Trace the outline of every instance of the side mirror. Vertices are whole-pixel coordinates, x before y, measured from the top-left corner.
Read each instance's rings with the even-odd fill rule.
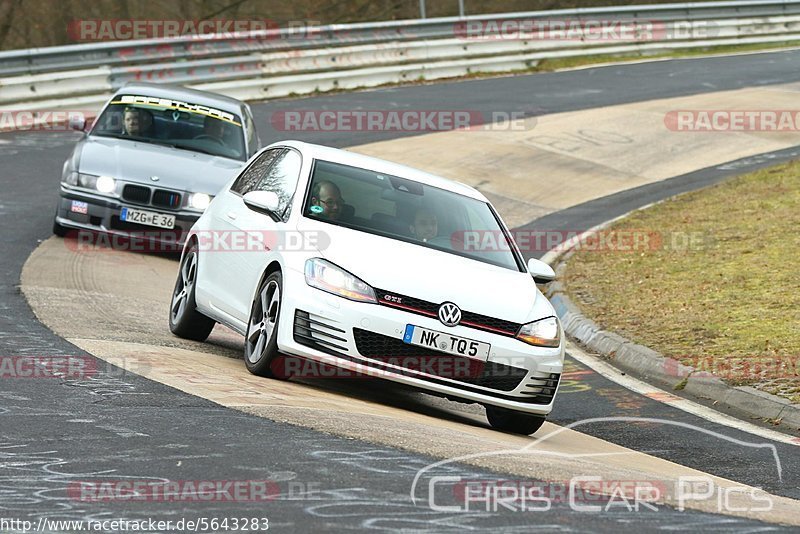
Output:
[[[550,282],[555,279],[555,271],[547,264],[537,259],[531,258],[527,264],[527,269],[537,284],[542,284]]]
[[[86,127],[86,121],[85,117],[81,114],[82,115],[74,115],[69,117],[69,127],[74,130],[84,132]]]
[[[279,197],[275,192],[269,191],[252,191],[247,193],[243,196],[243,200],[246,206],[252,210],[274,216],[275,211],[279,208]]]

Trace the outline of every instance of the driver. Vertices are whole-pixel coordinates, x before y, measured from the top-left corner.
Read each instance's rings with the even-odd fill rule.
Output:
[[[204,133],[196,137],[195,139],[205,138],[209,138],[221,144],[225,144],[224,137],[225,130],[223,122],[220,120],[210,116],[206,116],[204,119],[204,125],[203,127]]]
[[[310,206],[322,208],[319,210],[312,210],[312,213],[316,214],[325,219],[336,221],[340,218],[341,213],[344,202],[339,187],[331,181],[327,180],[321,180],[312,187]]]
[[[152,130],[153,122],[152,116],[148,111],[139,109],[134,107],[129,107],[124,110],[123,117],[123,131],[122,135],[130,136],[143,137],[150,135]]]
[[[438,235],[438,219],[435,213],[431,210],[427,208],[421,208],[416,211],[413,223],[409,226],[412,235],[424,242],[426,242]]]

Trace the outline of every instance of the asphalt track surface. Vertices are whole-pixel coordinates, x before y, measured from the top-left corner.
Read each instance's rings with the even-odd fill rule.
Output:
[[[580,514],[561,503],[548,512],[452,514],[432,511],[423,503],[414,506],[407,498],[414,472],[434,460],[424,456],[337,437],[236,412],[134,375],[120,375],[102,365],[103,372],[90,381],[2,379],[0,392],[0,517],[116,518],[269,517],[272,529],[401,529],[449,531],[496,527],[529,531],[533,523],[540,528],[585,531],[632,529],[750,530],[771,527],[757,522],[697,512],[679,512],[663,507],[659,512]],[[273,112],[290,109],[462,109],[540,114],[800,80],[800,51],[709,59],[646,63],[557,73],[398,88],[256,104],[254,110],[264,144],[287,136],[268,127]],[[22,133],[0,135],[0,220],[2,247],[0,258],[0,355],[74,355],[83,353],[39,324],[18,289],[20,268],[41,239],[49,237],[62,163],[77,137],[73,134]],[[613,423],[578,426],[577,430],[687,466],[793,498],[800,498],[800,457],[796,447],[775,443],[781,461],[782,481],[770,456],[700,432],[668,425]],[[186,480],[268,479],[276,482],[280,495],[266,504],[241,503],[81,502],[66,496],[70,481],[126,478]],[[704,421],[626,390],[570,361],[581,380],[564,380],[551,421],[562,425],[593,417],[641,416],[685,423],[751,444],[766,440]],[[531,223],[536,229],[585,228],[665,196],[710,183],[733,173],[717,167],[570,208]],[[304,133],[300,139],[337,146],[349,146],[397,137],[396,133]],[[741,172],[795,156],[792,150],[771,158],[751,158],[734,169]],[[464,465],[458,474],[486,478],[498,476]]]

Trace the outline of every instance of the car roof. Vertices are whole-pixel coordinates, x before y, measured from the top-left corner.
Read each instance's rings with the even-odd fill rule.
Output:
[[[465,184],[435,175],[407,166],[381,159],[356,153],[346,150],[292,140],[271,143],[269,148],[276,146],[290,146],[313,158],[370,170],[376,172],[388,174],[404,178],[473,198],[484,202],[488,202],[485,196],[472,187]]]
[[[168,98],[184,101],[188,103],[212,107],[224,111],[241,114],[245,103],[236,99],[214,93],[192,89],[177,85],[139,82],[125,84],[116,94],[138,94],[144,96],[150,96]]]

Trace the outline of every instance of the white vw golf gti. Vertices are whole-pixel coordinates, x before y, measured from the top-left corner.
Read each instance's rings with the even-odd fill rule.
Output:
[[[244,357],[248,370],[257,375],[282,378],[293,373],[279,367],[288,360],[311,363],[344,372],[378,376],[456,400],[484,404],[492,427],[530,435],[538,429],[552,409],[564,361],[563,331],[551,305],[535,285],[554,279],[552,268],[535,259],[525,263],[505,224],[485,197],[474,188],[400,165],[336,149],[292,141],[273,144],[252,157],[242,172],[221,190],[191,230],[184,249],[168,318],[174,335],[204,341],[217,321],[245,335]]]

